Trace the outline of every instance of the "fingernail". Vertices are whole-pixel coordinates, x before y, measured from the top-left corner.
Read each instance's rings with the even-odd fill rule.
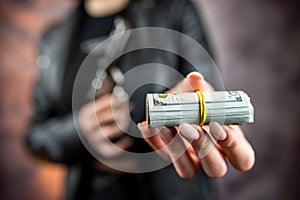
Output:
[[[196,129],[191,125],[186,123],[182,123],[181,125],[180,123],[179,129],[180,131],[186,139],[191,140],[198,140],[200,136],[200,135]]]
[[[188,74],[187,77],[187,78],[198,79],[196,80],[200,79],[204,79],[203,75],[201,73],[197,72],[192,72]]]
[[[138,123],[137,125],[138,129],[142,132],[144,132],[145,128],[146,128],[144,124],[145,123]]]
[[[143,121],[142,123],[138,123],[137,128],[138,126],[138,128],[142,134],[143,135],[144,135],[148,137],[148,128]]]
[[[138,123],[137,126],[142,128],[143,127],[147,127],[147,122],[145,121]]]
[[[210,122],[209,126],[211,134],[213,135],[215,139],[220,140],[221,140],[221,141],[226,139],[227,135],[223,128],[222,129],[221,125],[216,122]]]

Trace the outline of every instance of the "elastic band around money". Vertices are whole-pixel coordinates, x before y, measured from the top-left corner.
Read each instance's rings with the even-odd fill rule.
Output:
[[[203,92],[199,91],[196,91],[197,94],[199,98],[200,114],[199,112],[200,116],[199,124],[200,126],[204,125],[206,118],[206,112],[205,101],[204,97]]]

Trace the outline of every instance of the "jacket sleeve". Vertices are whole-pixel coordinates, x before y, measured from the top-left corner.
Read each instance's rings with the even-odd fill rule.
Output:
[[[54,162],[66,163],[67,164],[75,161],[80,159],[80,157],[84,155],[86,151],[78,135],[72,113],[65,115],[60,116],[56,114],[57,106],[49,95],[46,95],[45,88],[43,88],[41,84],[38,83],[35,89],[34,94],[34,110],[35,110],[31,124],[29,129],[25,135],[25,141],[27,145],[33,154],[41,158]]]

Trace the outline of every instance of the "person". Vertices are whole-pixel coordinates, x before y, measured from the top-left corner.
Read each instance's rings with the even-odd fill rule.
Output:
[[[129,52],[119,58],[106,71],[109,79],[113,79],[113,70],[127,74],[136,66],[157,62],[171,67],[187,78],[175,85],[181,78],[157,67],[148,66],[147,71],[138,74],[135,79],[127,78],[124,87],[125,91],[140,78],[152,78],[151,82],[136,89],[130,97],[130,106],[124,99],[111,91],[115,83],[109,83],[107,91],[99,94],[98,98],[92,100],[85,98],[92,81],[87,79],[79,84],[88,85],[81,96],[85,100],[79,105],[74,107],[72,100],[73,87],[76,81],[81,64],[88,54],[92,54],[93,58],[90,67],[99,65],[106,54],[93,51],[95,45],[111,35],[120,19],[130,28],[147,27],[161,27],[175,30],[189,36],[204,46],[208,48],[199,17],[192,3],[187,0],[106,0],[83,0],[68,21],[51,28],[41,40],[41,54],[38,59],[40,66],[40,79],[36,86],[34,94],[35,102],[35,114],[25,139],[30,150],[40,158],[66,164],[69,169],[66,184],[66,199],[209,199],[212,195],[211,181],[208,177],[222,177],[226,172],[226,164],[223,156],[228,157],[230,161],[237,169],[244,170],[250,169],[254,162],[253,150],[237,126],[225,126],[221,128],[218,124],[212,123],[210,128],[213,135],[220,139],[217,144],[218,148],[205,152],[206,156],[200,159],[197,155],[198,151],[211,144],[210,140],[205,139],[209,130],[187,124],[183,124],[178,127],[164,128],[158,135],[159,130],[146,128],[145,120],[144,98],[148,92],[164,92],[167,88],[156,83],[161,79],[167,79],[174,88],[168,92],[184,92],[206,88],[208,84],[200,74],[191,72],[196,70],[190,64],[180,57],[161,50],[146,49]],[[109,160],[119,156],[121,151],[115,149],[128,150],[132,152],[143,153],[159,149],[170,141],[178,130],[181,136],[174,146],[169,146],[161,156],[174,162],[175,171],[172,164],[160,169],[141,173],[129,173],[114,169],[101,162],[91,155],[89,151],[93,151],[102,158]],[[177,158],[177,150],[186,148],[185,138],[194,145]],[[138,133],[138,127],[141,132],[144,138],[133,137],[125,133]],[[140,122],[138,126],[130,125],[130,117],[136,123]],[[74,120],[71,112],[78,109]],[[113,149],[111,143],[118,147]],[[86,146],[90,147],[88,152]],[[125,165],[130,163],[126,161]]]
[[[254,153],[252,148],[248,141],[246,140],[240,127],[235,125],[221,125],[215,122],[210,122],[209,127],[194,125],[183,123],[177,128],[171,127],[165,127],[161,130],[154,128],[148,128],[146,122],[142,122],[138,126],[146,141],[156,150],[161,148],[167,145],[166,156],[171,159],[177,172],[181,177],[186,178],[192,177],[197,173],[200,163],[206,174],[216,178],[223,177],[227,171],[227,165],[224,157],[227,157],[231,164],[237,169],[241,171],[246,171],[252,168],[254,161]],[[199,90],[204,91],[212,90],[211,86],[203,78],[199,73],[190,73],[184,80],[176,85],[171,91],[174,93],[190,92]],[[186,148],[184,141],[185,140],[189,141],[192,145],[184,154],[177,159],[176,160],[179,151]],[[210,148],[214,145],[213,140],[209,139],[208,131],[210,132],[213,138],[217,140],[216,148]],[[173,140],[176,141],[174,145],[168,145]],[[178,134],[182,136],[179,138],[174,137]]]

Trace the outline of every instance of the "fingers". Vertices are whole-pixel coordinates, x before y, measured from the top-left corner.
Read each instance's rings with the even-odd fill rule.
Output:
[[[123,106],[127,104],[127,102],[122,99],[121,98],[111,94],[107,94],[105,95],[104,95],[98,99],[95,100],[93,105],[96,113],[100,112],[100,113],[109,109],[109,110],[114,109],[118,109],[118,108]]]
[[[162,138],[167,145],[167,149],[171,160],[179,176],[183,178],[190,178],[194,176],[197,172],[200,165],[199,159],[195,156],[194,157],[193,154],[195,155],[195,151],[191,148],[188,148],[184,142],[183,137],[182,139],[179,133],[178,135],[178,130],[173,127],[169,128],[164,127],[160,132]]]
[[[105,157],[112,157],[121,153],[125,149],[129,148],[133,143],[129,137],[124,137],[120,138],[123,134],[123,132],[127,129],[130,122],[130,109],[128,103],[113,95],[108,94],[101,97],[95,101],[87,104],[80,110],[78,118],[83,134],[86,139],[96,152]],[[112,144],[111,140],[118,140]]]
[[[242,131],[239,126],[230,125],[226,126],[226,125],[222,126],[217,123],[211,121],[210,125],[210,129],[211,133],[217,137],[219,137],[218,143],[228,158],[231,164],[237,169],[241,171],[245,171],[250,170],[253,166],[255,162],[255,155],[253,150],[251,146],[244,136],[244,135]]]
[[[146,121],[138,124],[138,129],[140,130],[141,134],[146,142],[148,143],[150,147],[154,150],[161,156],[166,159],[169,159],[169,153],[166,148],[163,148],[167,145],[165,143],[159,134],[159,130],[156,128],[148,128]]]
[[[212,88],[209,83],[206,82],[201,74],[197,72],[193,72],[189,74],[188,74],[186,78],[182,81],[180,82],[167,92],[168,93],[177,93],[192,92],[197,90],[206,91],[211,91],[212,89]]]
[[[225,175],[227,171],[227,166],[225,161],[222,155],[217,148],[215,148],[214,142],[210,135],[203,129],[201,127],[197,126],[193,126],[189,124],[184,123],[182,124],[181,124],[179,128],[180,132],[181,135],[189,141],[192,142],[192,145],[198,153],[199,159],[200,157],[201,166],[208,176],[216,178],[221,177]]]
[[[124,106],[117,108],[119,109],[110,109],[104,110],[102,113],[98,112],[97,115],[98,124],[101,126],[102,126],[116,122],[121,124],[124,121],[128,122],[130,119],[130,113],[129,106],[127,105],[122,105]]]
[[[130,138],[126,136],[126,137],[119,139],[117,142],[113,143],[105,141],[97,143],[95,144],[97,145],[93,145],[93,149],[102,156],[106,158],[112,158],[122,154],[123,152],[124,154],[124,150],[128,149],[131,145],[132,147],[133,142]]]
[[[165,145],[164,141],[162,139],[159,135],[158,132],[160,131],[156,128],[148,128],[147,124],[148,123],[144,121],[144,122],[138,124],[138,128],[140,131],[145,141],[155,150],[157,150],[163,148]]]
[[[116,139],[122,135],[123,135],[123,132],[120,126],[115,123],[114,124],[110,124],[110,125],[103,126],[93,133],[93,134],[97,134],[99,139],[106,139],[106,138],[110,140],[112,140]]]
[[[82,128],[84,132],[92,132],[99,128],[99,126],[103,126],[114,123],[117,123],[122,131],[127,128],[122,125],[124,122],[129,123],[130,117],[130,111],[131,109],[129,104],[110,94],[107,94],[93,102],[86,104],[81,110],[79,116],[79,121]]]
[[[193,148],[186,145],[183,140],[177,132],[176,128],[168,128],[164,127],[163,129],[159,130],[155,128],[148,128],[146,123],[144,122],[137,125],[146,142],[160,155],[164,158],[171,159],[178,174],[183,178],[190,178],[196,174],[200,165],[199,160]]]
[[[120,150],[125,150],[132,146],[133,145],[133,141],[130,137],[126,136],[120,139],[116,142],[113,144],[116,145],[118,147],[119,147]]]

